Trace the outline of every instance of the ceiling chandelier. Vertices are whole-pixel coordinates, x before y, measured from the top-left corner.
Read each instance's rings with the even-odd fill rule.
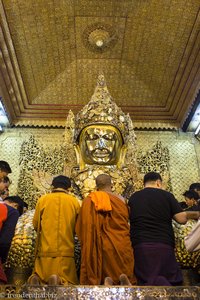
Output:
[[[84,30],[83,36],[83,40],[86,47],[95,52],[102,52],[107,50],[114,46],[117,41],[118,37],[115,28],[107,24],[97,23],[91,25]]]

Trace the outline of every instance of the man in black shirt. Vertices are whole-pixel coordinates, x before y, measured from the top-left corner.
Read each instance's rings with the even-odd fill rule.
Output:
[[[144,189],[133,194],[129,200],[130,212],[130,221],[131,239],[134,250],[135,260],[135,274],[138,280],[138,283],[142,285],[178,285],[182,283],[182,276],[181,271],[176,261],[174,251],[174,235],[172,225],[172,219],[181,224],[185,224],[187,221],[187,214],[182,209],[178,202],[172,194],[162,189],[162,179],[159,173],[151,172],[144,175]]]

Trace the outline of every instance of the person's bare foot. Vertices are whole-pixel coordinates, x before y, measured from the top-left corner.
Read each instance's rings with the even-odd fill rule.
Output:
[[[61,280],[59,276],[54,274],[55,275],[51,275],[49,278],[47,284],[48,282],[48,285],[52,286],[61,285]]]
[[[126,274],[121,274],[119,278],[120,282],[120,285],[123,285],[130,286],[131,284]]]
[[[38,275],[34,274],[30,276],[27,282],[29,285],[34,285],[35,286],[40,285],[40,280]]]
[[[104,285],[107,286],[112,286],[113,285],[113,281],[111,277],[106,277],[104,280]]]

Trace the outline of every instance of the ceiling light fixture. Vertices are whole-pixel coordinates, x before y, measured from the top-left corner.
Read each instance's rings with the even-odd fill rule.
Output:
[[[102,39],[101,41],[100,39],[96,41],[97,48],[98,47],[102,47],[104,43]]]
[[[91,45],[93,45],[99,48],[102,48],[107,42],[108,44],[108,42],[110,38],[109,32],[103,29],[99,28],[98,28],[94,30],[90,33],[88,38]]]
[[[116,27],[112,26],[108,25],[110,24],[100,23],[98,23],[100,22],[89,25],[91,26],[87,26],[83,32],[82,38],[84,43],[86,47],[92,51],[98,53],[102,53],[101,54],[107,50],[112,49],[117,42],[118,40],[118,35],[116,31]]]

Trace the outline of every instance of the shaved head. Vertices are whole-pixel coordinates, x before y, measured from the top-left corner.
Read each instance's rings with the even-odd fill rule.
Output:
[[[99,189],[100,190],[105,188],[106,187],[111,187],[111,177],[109,175],[105,174],[102,174],[96,177],[96,185],[97,189]]]

